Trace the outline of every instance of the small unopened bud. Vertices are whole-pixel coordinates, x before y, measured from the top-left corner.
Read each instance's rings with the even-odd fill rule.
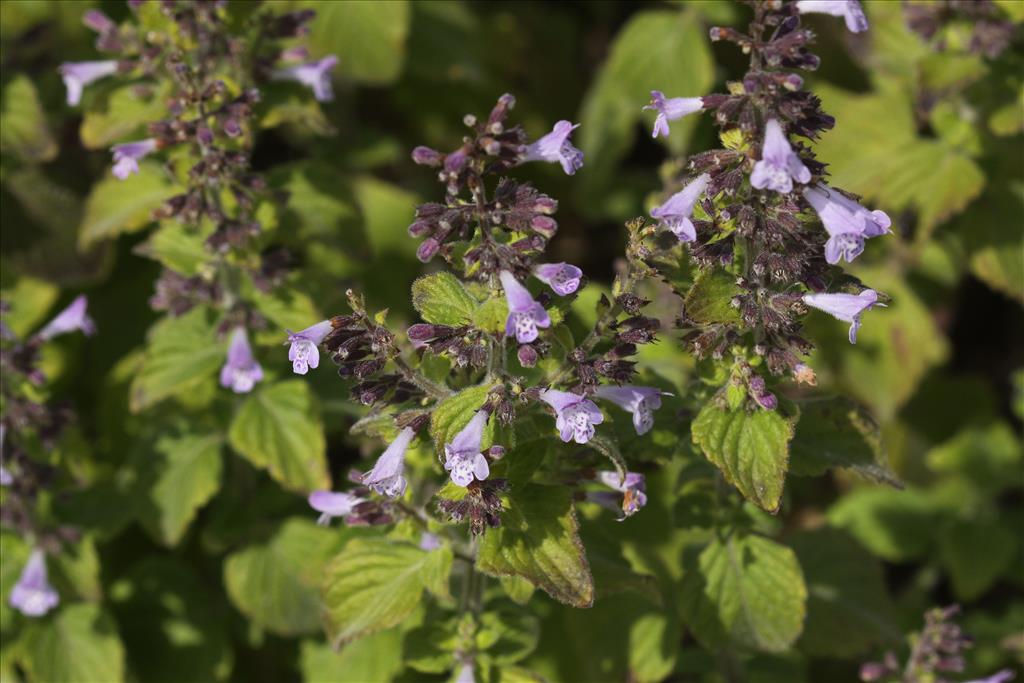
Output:
[[[500,445],[493,445],[487,452],[487,457],[493,460],[499,460],[504,457],[505,453],[505,448]]]
[[[444,160],[444,170],[450,174],[458,174],[464,168],[466,161],[466,154],[464,150],[460,148],[447,156]]]
[[[716,42],[722,39],[722,29],[717,26],[712,26],[709,31],[709,37],[712,42]]]
[[[759,395],[754,393],[753,398],[763,410],[775,410],[778,403],[777,399],[773,393],[766,393]]]
[[[90,9],[82,15],[83,24],[94,31],[101,34],[116,29],[116,24],[100,10]]]
[[[527,343],[519,347],[517,354],[521,366],[527,368],[531,368],[535,366],[538,359],[538,354],[535,348]]]
[[[435,167],[440,166],[443,156],[437,151],[431,148],[424,146],[416,146],[412,152],[412,159],[415,164]]]
[[[426,263],[433,259],[439,250],[440,244],[435,238],[429,238],[422,243],[421,243],[416,253],[417,258],[422,262]]]
[[[425,236],[431,232],[434,226],[430,222],[424,221],[415,221],[408,227],[408,234],[412,237],[416,238]]]
[[[548,215],[555,213],[558,207],[558,201],[548,196],[541,196],[534,200],[533,209],[534,212]]]
[[[553,219],[547,216],[536,216],[531,220],[530,225],[533,230],[546,237],[549,238],[553,237],[557,231],[557,222]]]
[[[803,78],[796,74],[788,74],[783,81],[783,87],[788,90],[793,91],[801,89],[804,83]]]
[[[233,117],[229,117],[223,124],[223,131],[231,138],[237,137],[242,134],[242,129],[239,120]]]
[[[471,114],[466,114],[463,118],[463,122],[467,127],[471,127],[476,125],[477,120],[475,115]]]
[[[200,143],[205,146],[212,144],[214,137],[212,130],[206,126],[200,126],[197,131],[197,138]]]
[[[422,323],[412,325],[408,328],[407,333],[408,338],[413,341],[429,341],[437,336],[436,328],[434,325]]]

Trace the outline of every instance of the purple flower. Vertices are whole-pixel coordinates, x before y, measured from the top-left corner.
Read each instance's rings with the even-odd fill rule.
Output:
[[[597,397],[611,401],[632,414],[634,427],[638,435],[642,435],[650,431],[654,423],[653,411],[661,407],[661,396],[663,392],[656,388],[650,387],[641,387],[628,385],[622,386],[606,386],[598,386],[595,392]]]
[[[445,444],[445,459],[444,469],[450,472],[450,477],[455,484],[464,487],[468,486],[474,479],[485,480],[489,474],[489,465],[487,460],[481,452],[481,446],[483,431],[490,415],[484,410],[479,410],[461,431],[454,437],[450,443]]]
[[[59,335],[78,330],[82,331],[86,336],[92,336],[96,331],[95,322],[87,315],[87,297],[79,294],[70,305],[63,310],[36,335],[43,340],[48,340]]]
[[[96,32],[102,34],[116,29],[117,25],[106,15],[102,11],[94,9],[90,9],[83,14],[82,19],[84,25]]]
[[[696,240],[695,228],[690,218],[697,200],[705,191],[711,178],[708,174],[701,174],[662,204],[652,209],[650,215],[657,219],[677,236],[680,241],[689,242]]]
[[[124,181],[131,173],[139,173],[138,161],[154,151],[159,147],[156,139],[150,138],[144,140],[116,145],[112,149],[114,165],[112,169],[113,175]]]
[[[1005,669],[999,671],[992,675],[983,679],[978,679],[966,682],[967,683],[1006,683],[1013,680],[1015,676],[1014,672],[1009,669]]]
[[[596,404],[584,396],[574,393],[548,389],[540,392],[539,397],[555,409],[556,413],[556,425],[563,443],[572,440],[579,444],[586,444],[594,435],[595,431],[594,426],[603,422],[603,416]]]
[[[796,7],[800,13],[823,13],[831,15],[844,17],[847,28],[852,32],[857,33],[868,30],[868,21],[858,0],[798,0]]]
[[[855,345],[857,333],[861,323],[860,318],[864,312],[876,306],[886,306],[877,302],[878,296],[876,290],[866,289],[857,295],[847,294],[804,294],[803,301],[808,305],[823,311],[842,321],[851,323],[849,330],[849,342]]]
[[[372,469],[364,475],[363,483],[378,493],[393,498],[399,497],[404,494],[407,486],[406,480],[403,475],[405,453],[416,433],[410,428],[405,427],[379,458]]]
[[[320,322],[297,333],[286,330],[289,335],[286,343],[290,344],[288,358],[293,364],[293,373],[303,375],[307,374],[309,368],[317,368],[319,363],[319,353],[318,346],[331,331],[334,327],[329,319]]]
[[[9,604],[26,616],[37,617],[45,614],[59,603],[59,595],[48,582],[45,555],[41,549],[36,548],[32,551],[28,560],[23,569],[19,579],[12,589],[9,599]]]
[[[296,81],[312,89],[316,100],[322,102],[332,101],[334,97],[331,81],[330,72],[338,62],[337,56],[329,55],[317,61],[305,64],[275,70],[271,76],[276,80],[291,80]]]
[[[471,661],[467,661],[462,663],[458,674],[455,683],[476,683],[476,681],[473,670],[473,665]]]
[[[225,364],[221,369],[220,378],[221,387],[232,389],[235,393],[249,393],[255,385],[263,379],[263,372],[261,367],[254,357],[244,328],[238,326],[232,334]]]
[[[880,210],[870,211],[856,202],[833,190],[821,182],[815,187],[806,188],[802,193],[817,213],[830,237],[825,246],[826,261],[835,265],[842,257],[850,263],[863,252],[865,239],[888,233],[891,222],[887,214]]]
[[[323,526],[329,525],[332,519],[336,517],[344,517],[350,514],[356,506],[365,501],[363,498],[349,493],[322,490],[309,493],[308,502],[312,508],[322,513],[316,522]]]
[[[533,271],[535,277],[549,286],[557,295],[564,296],[574,293],[578,288],[583,274],[581,269],[573,265],[562,262],[553,264],[541,264],[535,267]]]
[[[645,477],[641,473],[627,472],[624,480],[620,479],[619,473],[614,471],[598,471],[597,481],[623,494],[623,498],[620,507],[616,495],[599,492],[588,494],[588,499],[622,514],[619,522],[633,515],[646,505],[647,499],[645,491]]]
[[[666,99],[662,91],[652,90],[651,95],[651,102],[641,109],[646,110],[655,110],[659,112],[655,120],[652,137],[657,138],[660,134],[668,138],[670,130],[667,122],[679,119],[685,116],[703,109],[703,100],[699,97],[685,98],[681,97]]]
[[[14,480],[13,475],[0,463],[0,486],[8,486],[12,484]]]
[[[103,61],[71,62],[65,62],[58,67],[58,71],[61,75],[67,92],[66,101],[69,106],[77,106],[80,101],[84,87],[98,80],[114,74],[118,70],[117,60],[105,60]]]
[[[765,137],[762,149],[762,159],[756,163],[750,178],[751,185],[758,190],[767,188],[780,193],[788,193],[793,189],[792,180],[805,184],[811,180],[810,172],[793,150],[777,119],[771,119],[766,124]]]
[[[578,124],[573,125],[570,121],[562,120],[554,125],[552,131],[527,147],[522,162],[534,161],[559,162],[566,174],[573,175],[583,164],[583,153],[571,144],[569,137]]]
[[[418,545],[420,549],[428,552],[434,550],[441,548],[443,544],[438,536],[429,532],[423,532]]]
[[[551,323],[550,317],[544,307],[533,299],[529,292],[522,284],[517,281],[512,273],[508,271],[501,271],[499,275],[506,297],[509,310],[505,332],[506,336],[515,336],[518,342],[522,344],[533,342],[538,336],[538,328],[549,328]]]

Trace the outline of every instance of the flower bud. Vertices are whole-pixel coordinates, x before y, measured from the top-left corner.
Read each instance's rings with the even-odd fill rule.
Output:
[[[412,341],[428,341],[438,336],[434,325],[423,323],[419,323],[411,326],[407,329],[407,336]]]
[[[553,237],[557,231],[557,222],[553,219],[547,216],[536,216],[530,221],[530,225],[533,230],[546,237],[549,238]]]
[[[426,221],[416,220],[408,227],[408,234],[412,237],[417,238],[426,236],[432,231],[433,227],[432,223]]]
[[[96,32],[101,34],[116,29],[117,25],[100,10],[90,9],[83,14],[82,19],[84,25]]]
[[[558,201],[545,195],[541,195],[535,199],[534,203],[532,208],[534,212],[549,215],[555,213],[558,207]]]
[[[437,151],[431,148],[424,146],[416,146],[412,152],[412,159],[416,164],[434,167],[440,166],[442,161],[443,156]]]
[[[422,262],[426,263],[433,259],[439,250],[440,244],[435,238],[429,238],[422,243],[421,243],[416,253],[417,258]]]
[[[527,368],[531,368],[535,366],[538,359],[538,354],[535,348],[529,344],[525,344],[520,346],[517,353],[518,359],[522,367]]]

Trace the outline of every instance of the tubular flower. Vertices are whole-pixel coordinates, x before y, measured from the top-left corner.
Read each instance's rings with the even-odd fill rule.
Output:
[[[311,507],[321,513],[316,523],[323,526],[329,525],[332,519],[336,517],[344,517],[350,514],[356,506],[364,502],[364,498],[348,493],[322,490],[309,493],[308,500]]]
[[[80,295],[74,299],[72,303],[63,310],[37,334],[38,338],[44,341],[63,334],[75,331],[80,331],[87,336],[92,336],[96,331],[95,323],[87,314],[88,301],[86,295]]]
[[[607,385],[596,388],[595,396],[610,401],[632,414],[634,427],[638,435],[642,435],[650,431],[654,423],[653,411],[661,407],[661,396],[663,392],[656,388],[650,387],[641,387],[628,385],[622,386],[612,386]]]
[[[83,91],[85,87],[96,81],[116,73],[118,68],[117,61],[113,60],[105,60],[101,61],[67,62],[60,65],[58,69],[66,88],[66,101],[69,106],[77,106],[80,102]]]
[[[551,323],[550,317],[544,307],[533,299],[528,290],[516,280],[515,276],[509,271],[501,271],[499,275],[507,300],[509,312],[505,332],[506,336],[515,336],[518,342],[522,344],[533,342],[539,336],[538,328],[549,328]]]
[[[673,195],[661,205],[652,209],[650,215],[658,220],[678,237],[681,242],[693,242],[696,238],[696,231],[691,219],[692,213],[697,200],[705,191],[710,180],[710,175],[705,173],[699,176],[688,184],[681,190]]]
[[[770,119],[766,125],[764,142],[762,148],[762,158],[755,165],[750,178],[751,185],[757,189],[769,189],[783,194],[792,191],[794,180],[801,183],[810,182],[811,173],[793,150],[777,119]]]
[[[882,235],[888,233],[891,222],[887,214],[880,210],[870,211],[856,202],[822,184],[803,190],[804,197],[817,213],[830,237],[825,246],[825,255],[828,263],[835,264],[842,259],[851,262],[863,252],[865,239]]]
[[[406,452],[416,433],[410,428],[406,427],[401,430],[399,434],[378,459],[373,468],[365,474],[362,483],[378,493],[394,499],[403,495],[407,487],[407,482],[404,476],[404,460]]]
[[[603,484],[623,494],[623,498],[620,506],[616,494],[601,492],[595,492],[588,494],[588,499],[621,514],[618,521],[622,521],[637,512],[646,505],[647,499],[645,491],[645,477],[641,473],[627,472],[624,480],[620,478],[619,473],[614,471],[600,471],[597,476],[597,480]]]
[[[799,12],[804,14],[811,13],[822,13],[834,16],[842,16],[849,31],[856,33],[865,31],[869,28],[867,19],[859,1],[855,0],[798,0],[796,6]]]
[[[861,317],[864,312],[876,306],[886,306],[877,302],[878,296],[876,290],[866,289],[857,295],[847,294],[807,294],[803,296],[804,303],[825,312],[842,321],[851,323],[849,330],[849,340],[851,344],[855,344],[858,330],[861,324]]]
[[[317,61],[305,64],[275,70],[271,76],[276,80],[291,80],[296,81],[312,89],[316,100],[322,102],[333,101],[334,95],[331,80],[330,72],[338,62],[337,56],[329,55]]]
[[[289,349],[288,358],[293,364],[293,373],[301,375],[307,374],[309,368],[317,368],[319,364],[319,351],[318,346],[330,332],[333,328],[330,320],[324,320],[297,333],[287,330]]]
[[[703,107],[703,100],[699,97],[688,98],[680,97],[666,99],[662,91],[652,90],[650,103],[641,109],[646,110],[653,110],[658,112],[654,123],[652,137],[656,138],[660,135],[668,137],[670,132],[668,122],[676,120],[695,112],[700,111]]]
[[[489,472],[489,465],[487,459],[481,452],[481,445],[484,429],[487,423],[489,415],[487,411],[481,409],[454,438],[450,443],[445,444],[445,460],[444,469],[449,472],[453,483],[466,488],[475,479],[482,481],[488,478]]]
[[[585,444],[594,436],[595,430],[594,425],[603,423],[603,416],[596,404],[582,395],[568,392],[549,389],[540,392],[540,398],[551,406],[556,412],[556,426],[563,442],[574,441],[579,444]]]
[[[249,393],[263,378],[263,372],[261,366],[255,359],[244,328],[238,327],[233,331],[225,363],[221,370],[220,381],[222,387],[231,389],[236,393]]]
[[[581,269],[573,265],[563,262],[552,264],[542,264],[535,267],[533,271],[535,277],[549,286],[558,296],[564,296],[574,293],[578,288],[583,274]]]
[[[12,589],[9,599],[9,604],[26,616],[35,617],[44,615],[59,603],[59,595],[53,587],[49,584],[48,579],[45,556],[41,549],[37,548],[32,551],[28,560],[23,569],[19,579]]]
[[[156,139],[150,138],[144,140],[116,145],[112,147],[113,165],[112,172],[118,179],[124,180],[133,173],[139,173],[139,161],[159,147]]]
[[[567,175],[572,175],[583,166],[583,153],[571,144],[569,138],[573,130],[580,126],[565,120],[561,120],[555,124],[552,131],[535,142],[527,146],[522,162],[534,161],[559,162]]]

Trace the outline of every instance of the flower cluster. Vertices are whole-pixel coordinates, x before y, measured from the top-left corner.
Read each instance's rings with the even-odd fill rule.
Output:
[[[88,303],[85,295],[80,295],[50,321],[29,337],[21,340],[0,318],[0,373],[3,377],[0,419],[0,484],[5,490],[0,509],[0,524],[18,533],[33,547],[18,580],[7,599],[10,605],[26,616],[35,617],[44,615],[59,604],[60,596],[48,581],[46,553],[58,551],[64,544],[75,540],[79,534],[70,527],[47,528],[35,516],[35,502],[40,493],[51,487],[55,478],[55,469],[37,457],[36,448],[51,450],[55,447],[64,429],[75,417],[67,406],[40,401],[40,388],[46,386],[47,378],[38,367],[40,352],[44,345],[59,336],[79,332],[89,337],[96,333],[96,325],[88,314]],[[0,302],[0,313],[5,314],[9,311],[6,302]]]
[[[792,69],[815,70],[820,60],[810,50],[814,34],[801,26],[801,14],[818,12],[843,17],[850,31],[861,32],[869,27],[857,0],[821,2],[802,0],[794,3],[754,2],[754,16],[746,33],[727,27],[711,28],[711,40],[734,42],[750,55],[750,68],[741,81],[729,84],[728,93],[670,98],[655,90],[649,108],[657,111],[654,136],[669,135],[668,121],[702,111],[712,113],[726,147],[692,155],[674,193],[649,214],[684,245],[703,276],[733,281],[730,304],[739,315],[709,319],[684,307],[679,320],[684,339],[699,358],[710,353],[716,360],[746,345],[771,376],[790,375],[800,381],[809,381],[808,367],[800,360],[813,346],[802,334],[802,320],[811,306],[850,324],[849,341],[855,344],[863,313],[884,304],[884,297],[848,276],[836,277],[830,267],[857,259],[864,251],[866,240],[888,234],[892,222],[884,212],[863,207],[854,196],[828,185],[826,167],[816,159],[810,143],[833,126],[833,118],[821,110],[818,98],[803,89],[803,78]],[[766,386],[767,377],[751,377],[752,367],[744,362],[743,389],[754,407],[774,409],[778,403]],[[825,283],[847,281],[841,291],[829,291]]]

